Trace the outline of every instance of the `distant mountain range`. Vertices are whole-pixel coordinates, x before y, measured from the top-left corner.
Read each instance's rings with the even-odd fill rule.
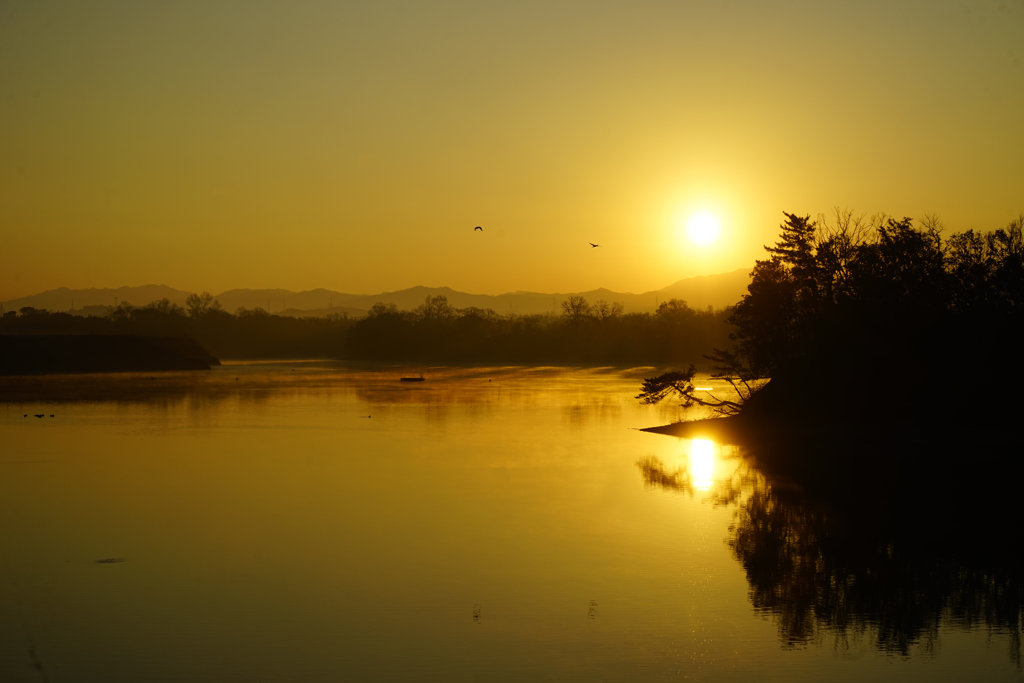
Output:
[[[429,296],[444,295],[455,308],[478,307],[504,313],[533,314],[559,311],[560,302],[573,295],[582,295],[591,303],[601,300],[622,303],[626,312],[652,312],[660,302],[673,298],[683,299],[693,308],[720,308],[737,303],[749,285],[749,269],[740,269],[733,272],[682,279],[662,289],[639,294],[613,292],[604,288],[585,292],[557,293],[512,292],[499,295],[468,294],[445,287],[417,287],[377,294],[349,294],[323,289],[294,292],[282,289],[232,289],[215,296],[226,311],[260,307],[272,313],[299,317],[346,313],[353,316],[361,316],[377,301],[396,305],[401,309],[410,310],[421,304]],[[15,310],[28,306],[53,311],[73,311],[93,315],[124,301],[140,306],[165,298],[182,306],[190,293],[162,285],[97,289],[77,289],[60,288],[0,303],[4,311]]]

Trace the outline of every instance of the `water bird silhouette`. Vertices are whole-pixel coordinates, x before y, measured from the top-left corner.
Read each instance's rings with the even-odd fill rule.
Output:
[[[600,245],[593,243],[588,243],[593,247],[591,248],[596,248],[600,246]]]
[[[45,416],[45,414],[36,414],[35,417],[40,418],[46,417]]]
[[[480,230],[478,231],[483,231],[483,229],[481,226],[476,226],[474,229],[474,231]]]

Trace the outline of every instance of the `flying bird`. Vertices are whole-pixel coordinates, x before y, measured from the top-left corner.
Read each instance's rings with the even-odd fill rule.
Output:
[[[599,247],[600,245],[593,243],[589,243],[592,247],[593,248]]]
[[[474,229],[474,231],[480,230],[478,231],[483,231],[483,229],[481,226],[476,226]]]

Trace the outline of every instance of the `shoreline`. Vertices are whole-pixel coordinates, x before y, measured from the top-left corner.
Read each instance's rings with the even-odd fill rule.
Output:
[[[221,363],[190,337],[126,335],[0,335],[0,377],[31,377],[59,375],[104,374],[139,372],[207,370]]]

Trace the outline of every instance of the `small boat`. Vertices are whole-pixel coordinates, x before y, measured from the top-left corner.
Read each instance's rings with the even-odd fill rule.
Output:
[[[399,381],[406,382],[421,382],[425,381],[425,377],[419,376],[421,377],[401,377]]]

